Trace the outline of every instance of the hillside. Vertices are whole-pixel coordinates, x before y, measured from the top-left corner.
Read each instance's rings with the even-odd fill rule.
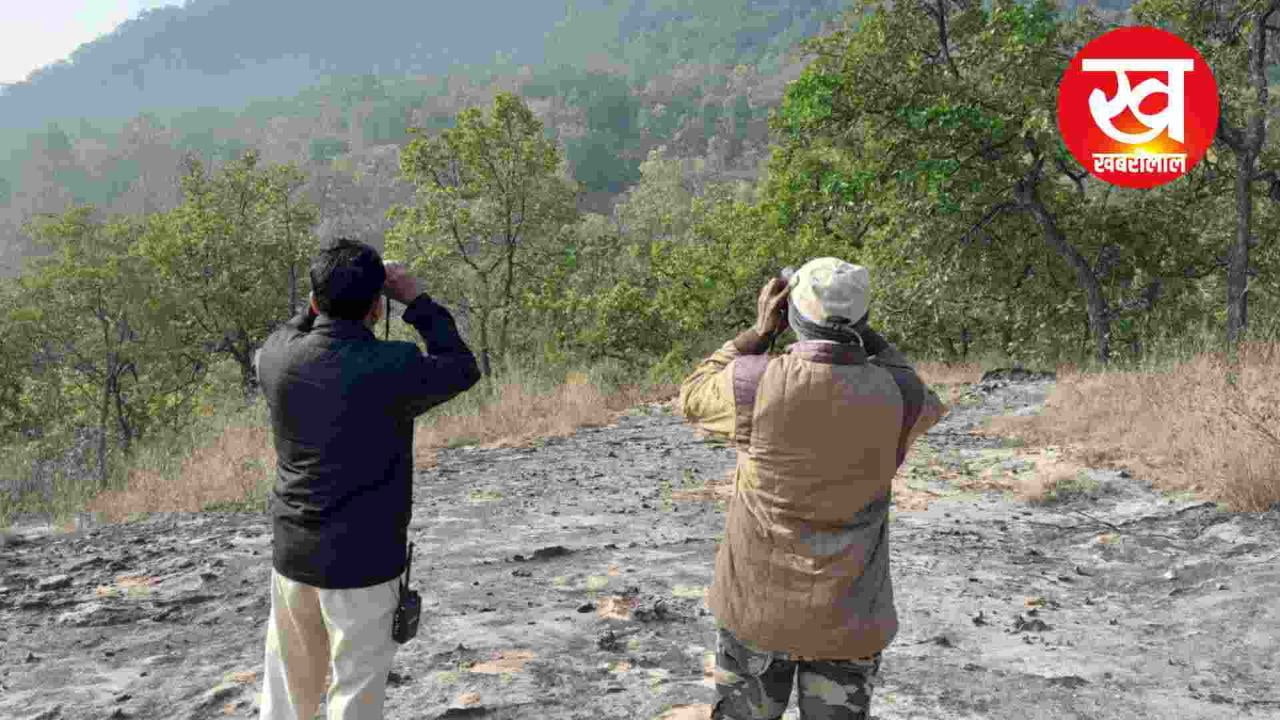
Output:
[[[35,213],[60,212],[72,203],[89,203],[113,212],[138,213],[167,208],[176,203],[176,177],[183,153],[194,152],[215,165],[256,147],[268,162],[291,162],[305,168],[308,194],[322,205],[323,234],[340,231],[370,240],[380,236],[388,203],[407,196],[396,180],[396,148],[408,140],[409,127],[445,127],[461,109],[487,101],[499,88],[521,92],[565,149],[572,172],[588,191],[584,206],[596,210],[639,177],[638,166],[651,148],[667,144],[678,157],[707,157],[711,171],[753,175],[765,153],[768,114],[800,67],[787,52],[839,16],[844,0],[733,0],[713,5],[685,0],[647,0],[517,4],[489,0],[461,5],[382,0],[317,13],[301,1],[192,0],[185,6],[150,11],[0,94],[0,273],[13,274],[30,247],[20,228]]]
[[[358,4],[310,2],[306,0],[190,0],[183,6],[150,10],[121,25],[117,30],[77,49],[67,60],[36,71],[24,82],[8,86],[0,99],[0,129],[36,129],[51,120],[84,117],[123,119],[156,108],[236,107],[256,98],[289,96],[327,76],[375,75],[384,77],[450,74],[465,66],[575,64],[603,54],[644,74],[684,62],[727,62],[762,59],[781,39],[786,43],[812,34],[846,3],[836,0],[734,0],[702,4],[685,0],[595,0],[513,3],[506,0],[482,0],[461,4],[407,0],[372,0]]]
[[[899,636],[887,650],[871,710],[881,720],[1097,718],[1274,718],[1280,701],[1275,692],[1276,604],[1256,602],[1280,588],[1275,562],[1276,513],[1231,514],[1204,503],[1162,497],[1140,480],[1110,470],[1084,470],[1094,490],[1034,504],[1007,497],[998,482],[1023,483],[1052,460],[976,432],[987,417],[1036,411],[1051,383],[989,379],[969,387],[969,399],[922,438],[898,479],[890,530]],[[705,720],[715,695],[710,669],[716,628],[704,600],[723,520],[734,450],[698,440],[685,424],[660,406],[644,406],[610,424],[531,447],[451,449],[416,477],[411,535],[417,549],[412,581],[425,603],[420,634],[396,653],[388,694],[387,717],[579,720]],[[270,524],[260,513],[176,514],[57,535],[28,529],[13,534],[0,569],[0,715],[46,718],[256,717],[269,593]]]
[[[77,49],[66,61],[36,71],[25,82],[11,86],[0,100],[0,121],[5,129],[40,127],[50,119],[85,117],[125,119],[145,110],[206,106],[235,108],[254,98],[289,95],[329,74],[446,72],[452,64],[493,62],[495,52],[511,53],[522,62],[540,61],[542,34],[551,30],[561,14],[551,3],[508,3],[501,0],[484,0],[451,6],[442,14],[440,4],[385,0],[356,4],[330,3],[321,13],[305,0],[274,0],[268,3],[227,0],[190,0],[185,6],[154,9],[122,24],[117,30]],[[498,11],[511,22],[491,23]]]
[[[84,507],[106,488],[188,476],[182,448],[196,449],[234,424],[261,434],[264,421],[243,413],[257,393],[251,357],[273,329],[295,312],[311,287],[305,271],[318,241],[340,235],[370,242],[412,269],[454,314],[489,379],[464,410],[488,414],[512,387],[541,393],[584,377],[604,394],[680,380],[696,360],[752,321],[759,286],[780,268],[831,254],[874,268],[875,326],[913,357],[1145,371],[1204,356],[1182,382],[1198,392],[1168,391],[1163,376],[1081,393],[1070,406],[1092,414],[1041,429],[1048,443],[1066,446],[1082,433],[1125,444],[1105,451],[1165,462],[1164,450],[1216,432],[1223,412],[1240,419],[1239,433],[1178,460],[1180,488],[1249,509],[1266,508],[1277,499],[1271,468],[1275,396],[1267,394],[1280,330],[1280,244],[1239,241],[1275,236],[1280,211],[1268,184],[1276,138],[1268,138],[1248,194],[1232,178],[1245,158],[1224,145],[1189,177],[1152,192],[1117,191],[1066,161],[1052,120],[1064,55],[1110,22],[1091,13],[1059,14],[1048,2],[951,7],[954,70],[936,63],[943,40],[929,7],[897,4],[867,16],[856,30],[820,34],[808,59],[732,64],[676,41],[692,22],[649,35],[663,72],[618,62],[637,46],[617,43],[582,65],[496,66],[443,76],[335,76],[288,96],[244,106],[142,113],[115,129],[85,121],[32,133],[9,204],[0,214],[12,237],[33,213],[56,213],[27,226],[47,254],[0,287],[0,443],[11,494],[0,495],[0,517]],[[1238,43],[1205,44],[1221,73],[1228,120],[1247,109]],[[621,5],[568,17],[561,27],[619,26]],[[1119,412],[1154,405],[1185,421],[1137,435],[1147,420]],[[1245,352],[1246,376],[1216,359],[1224,338]],[[255,488],[252,472],[229,486],[238,496]],[[393,322],[396,340],[414,340],[411,330]]]

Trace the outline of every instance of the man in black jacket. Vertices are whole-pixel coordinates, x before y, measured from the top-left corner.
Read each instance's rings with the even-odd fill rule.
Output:
[[[405,567],[407,532],[411,514],[414,418],[472,387],[481,376],[474,357],[459,335],[450,312],[433,301],[399,265],[383,263],[376,249],[341,239],[318,256],[309,270],[313,287],[310,306],[270,336],[256,358],[259,381],[270,410],[278,462],[277,478],[271,499],[274,536],[271,615],[266,640],[262,717],[272,720],[312,720],[326,694],[329,720],[381,718],[387,677],[395,650],[390,628],[398,597],[398,580]],[[406,305],[402,318],[415,327],[426,343],[427,355],[411,342],[382,342],[371,332],[381,317],[382,295]]]

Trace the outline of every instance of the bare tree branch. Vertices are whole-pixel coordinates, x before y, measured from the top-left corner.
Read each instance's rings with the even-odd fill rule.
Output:
[[[1016,204],[1012,202],[1005,202],[996,205],[991,208],[985,213],[983,217],[962,234],[958,241],[961,243],[966,243],[970,242],[970,236],[976,232],[985,232],[986,226],[1000,215],[1015,208]]]

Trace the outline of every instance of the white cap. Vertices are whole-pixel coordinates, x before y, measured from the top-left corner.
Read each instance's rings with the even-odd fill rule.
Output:
[[[790,299],[800,313],[808,320],[817,324],[837,327],[856,323],[867,313],[870,289],[870,278],[867,268],[832,257],[822,257],[810,261],[789,276]]]

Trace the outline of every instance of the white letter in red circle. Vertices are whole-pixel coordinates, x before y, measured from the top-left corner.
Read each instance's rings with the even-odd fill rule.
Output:
[[[1059,129],[1070,151],[1086,169],[1101,180],[1126,187],[1147,188],[1167,183],[1185,174],[1203,157],[1215,134],[1219,109],[1216,83],[1205,61],[1194,48],[1167,31],[1145,27],[1129,27],[1116,29],[1090,42],[1074,57],[1059,86],[1058,109]]]

